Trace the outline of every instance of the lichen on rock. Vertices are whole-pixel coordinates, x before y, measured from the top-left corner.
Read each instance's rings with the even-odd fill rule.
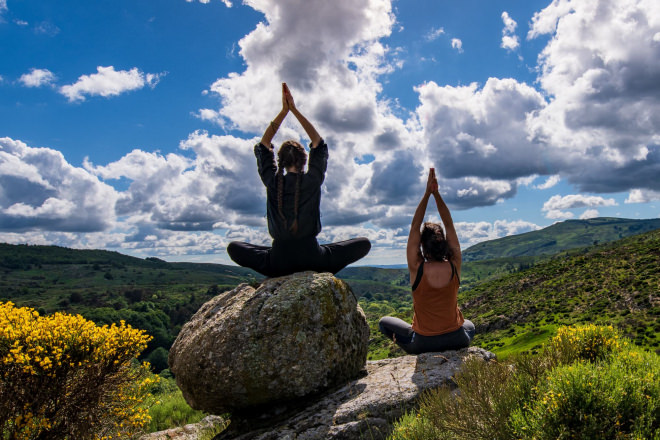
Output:
[[[216,414],[278,402],[292,401],[345,383],[357,377],[365,367],[370,327],[349,286],[329,273],[302,272],[283,277],[267,279],[256,289],[244,283],[232,290],[221,294],[204,304],[182,329],[170,351],[169,364],[186,399],[193,408]]]

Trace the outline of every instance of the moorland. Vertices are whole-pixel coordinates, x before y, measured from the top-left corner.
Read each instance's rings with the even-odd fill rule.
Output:
[[[642,220],[598,218],[587,220],[568,220],[541,230],[480,243],[465,250],[459,303],[465,315],[476,323],[478,334],[474,342],[502,356],[527,350],[534,350],[560,326],[586,322],[614,324],[641,346],[658,349],[660,275],[660,219]],[[42,315],[60,311],[81,315],[101,325],[124,320],[134,327],[145,330],[154,338],[142,355],[157,372],[167,368],[167,352],[181,327],[202,304],[214,296],[244,282],[257,284],[262,276],[248,269],[220,264],[172,263],[156,258],[141,259],[103,250],[78,250],[49,246],[0,244],[0,300],[34,308]],[[377,359],[402,355],[401,350],[380,336],[376,325],[380,316],[391,315],[411,320],[412,306],[408,270],[357,266],[344,269],[337,276],[348,282],[358,297],[372,330],[369,359]]]

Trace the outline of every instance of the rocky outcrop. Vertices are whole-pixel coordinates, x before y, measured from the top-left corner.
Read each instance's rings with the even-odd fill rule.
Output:
[[[240,419],[233,415],[228,429],[217,436],[214,440],[266,440],[287,439],[292,440],[351,439],[365,438],[374,439],[385,439],[390,432],[392,423],[407,410],[413,408],[417,399],[423,391],[445,385],[453,386],[452,378],[468,357],[474,356],[488,361],[496,358],[494,354],[478,347],[472,347],[464,349],[367,362],[367,375],[313,401],[308,401],[304,409],[290,412],[277,423],[257,429],[254,427],[266,424],[282,409],[275,406],[270,410]]]
[[[284,277],[268,279],[257,288],[243,284],[214,298],[202,306],[180,332],[169,353],[169,365],[185,398],[192,407],[214,414],[293,401],[347,383],[359,375],[365,366],[369,333],[368,323],[349,286],[328,273],[303,272]]]
[[[211,415],[206,417],[197,423],[189,424],[184,426],[156,432],[141,436],[138,440],[197,440],[201,438],[209,438],[222,430],[227,423],[225,419],[219,416]]]

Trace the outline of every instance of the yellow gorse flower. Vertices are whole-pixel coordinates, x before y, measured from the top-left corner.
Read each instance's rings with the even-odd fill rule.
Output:
[[[76,432],[83,429],[85,438],[131,437],[149,422],[148,410],[140,406],[146,396],[146,389],[153,381],[145,377],[149,370],[148,364],[139,365],[133,361],[152,338],[144,332],[124,323],[100,326],[77,315],[58,313],[44,317],[31,308],[17,308],[10,302],[0,304],[0,414],[8,414],[0,419],[0,430],[10,438],[31,439],[46,431],[60,432],[70,438],[77,438]],[[67,408],[80,401],[81,397],[88,397],[89,409],[83,411]],[[81,426],[75,425],[78,418]]]
[[[557,331],[557,335],[552,339],[550,344],[553,349],[574,355],[578,358],[593,361],[601,359],[605,356],[622,348],[617,330],[610,326],[599,326],[592,324],[587,325],[560,327]]]

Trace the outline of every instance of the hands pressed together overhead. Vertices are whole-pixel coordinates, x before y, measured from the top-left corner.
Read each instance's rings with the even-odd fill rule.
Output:
[[[290,111],[296,110],[295,103],[291,93],[286,83],[282,83],[282,97],[283,109]]]
[[[429,174],[426,187],[426,194],[434,194],[434,195],[439,193],[437,179],[435,175],[435,170],[434,168],[430,168]]]
[[[297,108],[292,95],[286,83],[282,83],[282,108],[278,115],[272,120],[263,135],[261,143],[272,150],[272,146],[271,142],[275,134],[278,130],[281,124],[290,110],[293,113],[311,140],[311,147],[314,148],[319,145],[321,138],[320,136],[313,126],[301,113]]]

